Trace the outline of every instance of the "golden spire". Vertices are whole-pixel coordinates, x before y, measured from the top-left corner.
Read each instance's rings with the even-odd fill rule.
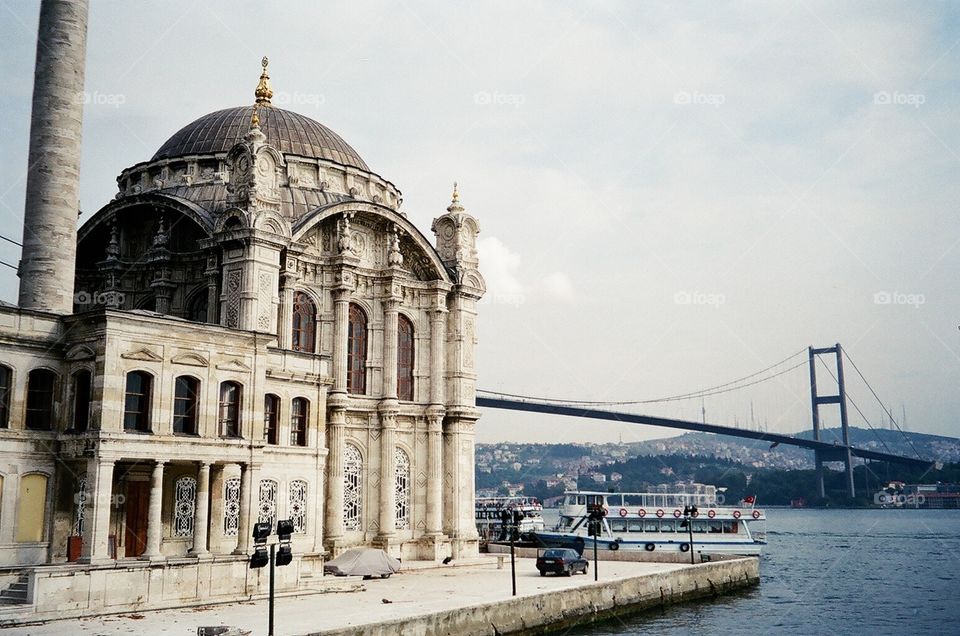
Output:
[[[267,72],[267,68],[269,61],[265,55],[261,62],[263,68],[258,85],[255,90],[256,104],[259,106],[263,105],[270,106],[273,92],[269,82],[269,76]]]
[[[258,105],[255,104],[253,107],[253,113],[251,119],[251,128],[259,128],[260,119],[258,113]]]
[[[458,183],[455,181],[453,184],[453,188],[452,201],[454,202],[459,202]]]

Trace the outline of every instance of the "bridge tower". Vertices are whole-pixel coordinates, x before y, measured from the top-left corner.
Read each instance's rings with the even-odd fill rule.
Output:
[[[842,444],[834,451],[815,451],[816,472],[820,497],[825,497],[823,461],[843,461],[846,475],[847,493],[850,498],[855,497],[855,490],[849,434],[841,345],[837,343],[833,347],[821,348],[809,347],[809,365],[812,412],[812,420],[814,439],[821,442],[820,431],[820,405],[837,404],[839,407],[842,437]],[[836,361],[838,391],[836,395],[818,395],[815,364],[818,356],[834,354]]]

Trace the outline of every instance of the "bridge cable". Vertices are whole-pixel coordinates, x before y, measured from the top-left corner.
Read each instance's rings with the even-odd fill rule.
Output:
[[[0,239],[6,241],[22,248],[23,247],[21,243],[2,235],[0,235]]]
[[[773,379],[806,364],[806,358],[801,362],[770,376],[749,383],[736,386],[731,386],[767,372],[806,352],[806,347],[796,353],[762,370],[735,380],[694,392],[674,395],[656,399],[625,401],[607,401],[565,400],[536,396],[532,396],[479,389],[477,392],[525,400],[536,401],[559,404],[597,406],[619,406],[649,404],[684,400],[715,395],[741,389]]]
[[[919,459],[922,459],[922,456],[894,418],[891,411],[883,403],[876,392],[864,376],[856,364],[845,350],[842,351],[844,355],[854,368],[867,387],[880,405],[884,412],[890,417],[890,421],[896,426],[898,430],[911,447]]]
[[[873,426],[860,408],[856,403],[849,395],[845,393],[844,398],[851,404],[874,434],[874,435],[887,451],[890,455],[896,455],[879,435],[877,431]],[[818,360],[831,377],[836,381],[838,380],[830,368],[818,355]]]

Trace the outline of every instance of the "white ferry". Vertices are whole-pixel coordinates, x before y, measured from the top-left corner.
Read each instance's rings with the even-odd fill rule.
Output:
[[[478,532],[482,542],[493,541],[509,541],[510,537],[501,520],[501,513],[505,510],[512,514],[514,510],[520,511],[523,515],[513,539],[520,541],[529,537],[535,532],[542,532],[545,527],[542,513],[543,509],[542,505],[535,497],[515,496],[503,496],[499,497],[480,497],[475,500],[475,518]]]
[[[588,514],[596,506],[602,506],[606,513],[597,539],[600,549],[688,552],[690,548],[690,529],[684,525],[684,510],[686,506],[697,506],[697,513],[689,520],[692,524],[693,550],[697,552],[745,555],[759,555],[766,542],[765,534],[756,526],[767,519],[762,511],[748,504],[738,507],[718,507],[715,495],[680,493],[614,493],[573,491],[565,493],[557,526],[551,530],[535,533],[536,542],[545,547],[569,547],[581,551],[592,544],[593,537],[588,536]]]

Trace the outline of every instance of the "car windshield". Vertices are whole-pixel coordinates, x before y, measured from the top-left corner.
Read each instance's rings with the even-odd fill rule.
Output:
[[[568,550],[559,549],[557,550],[548,550],[544,552],[544,558],[563,558],[567,556]]]

